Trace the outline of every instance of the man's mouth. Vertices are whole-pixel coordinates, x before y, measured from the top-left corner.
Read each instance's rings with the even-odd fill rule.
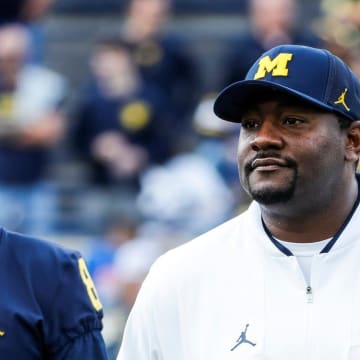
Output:
[[[254,159],[251,163],[251,170],[266,171],[273,171],[278,169],[281,167],[287,167],[288,165],[287,161],[280,158],[268,157],[266,158],[258,158]]]

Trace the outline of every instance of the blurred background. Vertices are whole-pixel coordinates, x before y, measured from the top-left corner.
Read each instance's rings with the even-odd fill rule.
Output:
[[[355,73],[360,74],[360,2],[353,0],[211,0],[4,0],[0,12],[0,225],[11,230],[28,233],[80,250],[86,259],[104,306],[104,334],[110,359],[114,359],[120,345],[123,327],[140,285],[154,260],[164,252],[191,239],[241,212],[250,202],[238,183],[236,149],[240,126],[220,121],[212,112],[214,97],[225,86],[244,77],[248,68],[261,53],[277,44],[290,43],[328,48],[339,55],[352,67]]]

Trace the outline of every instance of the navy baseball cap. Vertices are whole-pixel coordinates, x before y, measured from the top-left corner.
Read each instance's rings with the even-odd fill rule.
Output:
[[[360,120],[360,83],[358,78],[342,60],[327,50],[297,45],[282,45],[273,48],[263,54],[251,67],[244,80],[233,83],[224,89],[215,100],[214,111],[217,116],[225,120],[237,123],[241,122],[241,115],[246,111],[249,104],[254,102],[261,95],[275,93],[286,94],[325,111],[333,112],[345,117],[352,121]]]

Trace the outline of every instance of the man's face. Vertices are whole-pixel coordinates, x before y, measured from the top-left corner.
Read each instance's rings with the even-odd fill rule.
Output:
[[[4,28],[0,32],[0,74],[1,78],[6,80],[11,79],[13,80],[22,67],[24,63],[26,57],[27,49],[27,39],[25,31],[21,28],[16,26],[9,26]]]
[[[131,16],[136,18],[140,22],[142,23],[142,26],[146,26],[150,29],[156,30],[163,25],[168,16],[170,9],[170,0],[134,0],[131,3],[130,12]]]
[[[292,101],[292,105],[275,100],[255,104],[243,117],[238,149],[238,160],[240,176],[243,187],[253,199],[264,205],[286,203],[294,199],[299,202],[313,201],[323,191],[331,191],[336,180],[342,173],[344,165],[345,139],[345,131],[341,131],[336,116],[330,113],[321,113],[310,107]]]
[[[291,31],[296,22],[296,15],[297,11],[296,6],[296,1],[292,0],[274,0],[270,1],[266,0],[252,0],[250,8],[251,10],[251,15],[253,24],[256,30],[262,34],[266,35],[266,33],[283,32],[287,33]]]

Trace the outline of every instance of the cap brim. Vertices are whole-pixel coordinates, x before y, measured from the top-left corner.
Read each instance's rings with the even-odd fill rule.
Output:
[[[242,115],[248,110],[249,106],[264,96],[274,94],[284,94],[292,96],[297,99],[324,110],[334,112],[334,108],[322,102],[307,95],[282,85],[271,82],[259,80],[244,80],[232,84],[225,88],[218,96],[214,104],[214,111],[217,116],[224,120],[237,123],[240,123]]]

